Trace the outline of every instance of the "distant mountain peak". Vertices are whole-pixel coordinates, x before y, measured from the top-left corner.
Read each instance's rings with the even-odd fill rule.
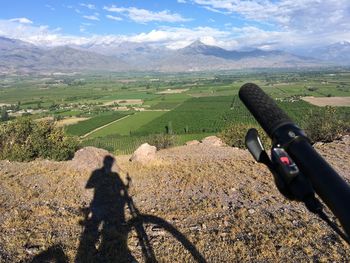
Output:
[[[216,55],[220,53],[225,53],[228,51],[226,50],[216,46],[207,45],[202,42],[203,41],[197,40],[195,41],[189,45],[179,50],[181,52],[193,54],[213,55]]]
[[[196,40],[186,47],[196,47],[203,46],[207,46],[207,45],[203,43],[200,39],[198,39]]]

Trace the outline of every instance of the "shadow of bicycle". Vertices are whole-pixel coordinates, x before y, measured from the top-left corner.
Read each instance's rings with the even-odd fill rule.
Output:
[[[128,192],[131,180],[128,174],[127,178],[128,183],[124,184],[118,173],[111,171],[115,160],[111,155],[104,158],[104,164],[102,168],[93,171],[86,185],[86,189],[94,189],[94,195],[89,208],[82,209],[86,218],[80,223],[85,227],[80,238],[80,242],[75,261],[78,262],[137,262],[130,250],[127,243],[129,234],[132,230],[136,231],[138,242],[142,251],[143,259],[147,262],[158,262],[145,229],[145,224],[151,224],[161,228],[169,233],[182,244],[184,248],[190,252],[196,262],[205,262],[205,260],[196,248],[185,236],[169,223],[163,219],[150,215],[144,215],[139,212]],[[126,221],[125,210],[126,206],[129,210],[132,218]]]

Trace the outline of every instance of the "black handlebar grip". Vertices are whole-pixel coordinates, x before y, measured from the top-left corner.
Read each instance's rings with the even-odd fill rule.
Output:
[[[294,122],[288,117],[286,113],[279,108],[273,99],[266,94],[262,89],[255,84],[251,83],[247,83],[242,86],[239,91],[239,96],[242,101],[258,122],[269,136],[271,138],[275,130],[282,126],[286,124],[294,124]]]

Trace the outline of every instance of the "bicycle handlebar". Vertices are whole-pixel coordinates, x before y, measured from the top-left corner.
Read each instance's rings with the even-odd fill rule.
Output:
[[[292,124],[293,122],[277,105],[274,100],[265,93],[256,85],[251,83],[247,83],[241,87],[239,92],[239,96],[248,109],[259,123],[268,135],[271,137],[275,130],[282,125],[287,124]]]
[[[272,98],[267,95],[263,90],[256,85],[251,83],[247,83],[240,88],[239,96],[245,105],[272,140],[276,144],[282,145],[300,169],[309,179],[315,191],[339,220],[347,235],[350,236],[350,187],[330,165],[314,150],[304,132],[299,128],[294,123],[283,110],[279,108]]]

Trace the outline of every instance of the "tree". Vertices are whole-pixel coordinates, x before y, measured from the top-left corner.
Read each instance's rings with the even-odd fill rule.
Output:
[[[169,121],[167,126],[166,127],[166,132],[167,134],[172,135],[173,133],[172,123],[173,122]]]
[[[39,121],[41,122],[34,121],[30,118],[26,117],[21,117],[13,121],[4,123],[5,124],[0,125],[0,159],[6,159],[14,161],[29,161],[37,158],[41,158],[57,160],[66,160],[72,157],[78,148],[78,140],[74,137],[69,137],[64,134],[64,130],[58,127],[51,121]]]
[[[8,121],[9,120],[9,116],[7,111],[6,108],[3,108],[1,111],[1,121]]]

